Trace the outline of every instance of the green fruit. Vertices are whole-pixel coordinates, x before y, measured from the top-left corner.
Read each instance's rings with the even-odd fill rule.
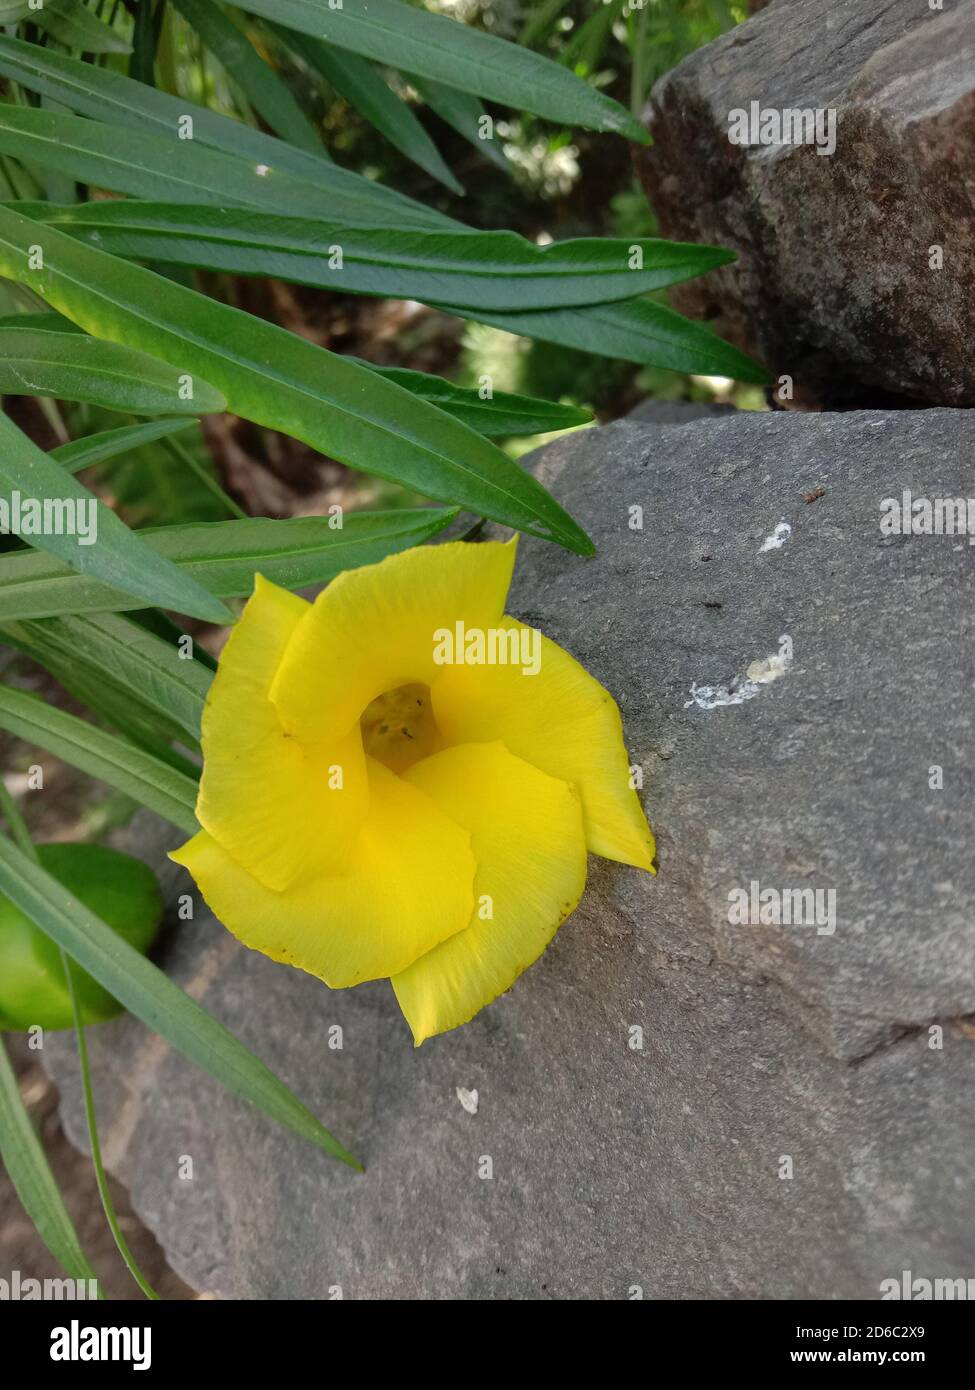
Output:
[[[62,843],[37,847],[42,867],[82,903],[141,953],[148,951],[163,913],[157,878],[145,863],[112,849],[80,843]],[[73,1027],[74,1017],[59,948],[7,898],[0,896],[0,1030],[21,1031],[35,1025],[54,1030]],[[121,1004],[76,964],[72,971],[84,1023],[102,1022],[123,1012]]]

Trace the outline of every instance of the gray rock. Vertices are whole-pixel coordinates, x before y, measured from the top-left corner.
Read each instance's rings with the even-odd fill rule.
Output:
[[[655,145],[637,153],[637,167],[666,237],[730,246],[741,253],[739,262],[674,291],[674,305],[762,359],[774,373],[794,376],[796,402],[838,408],[918,402],[954,405],[975,404],[975,362],[970,351],[975,325],[975,161],[975,0],[946,0],[941,12],[915,0],[775,0],[753,18],[695,53],[654,85],[646,115]],[[754,102],[763,110],[832,108],[836,113],[836,153],[822,157],[812,145],[731,145],[728,114]],[[943,247],[943,269],[930,268],[931,247]]]
[[[975,871],[971,788],[974,555],[965,537],[881,535],[880,499],[909,487],[917,497],[965,496],[970,489],[975,418],[958,410],[828,415],[740,414],[665,427],[626,422],[565,437],[534,456],[539,472],[599,544],[593,561],[524,539],[511,609],[564,644],[617,695],[660,849],[657,879],[595,860],[585,901],[538,964],[471,1025],[414,1049],[387,985],[338,992],[240,947],[203,911],[171,933],[160,956],[168,971],[274,1067],[368,1166],[356,1176],[234,1100],[129,1019],[92,1031],[98,1098],[109,1160],[179,1273],[195,1287],[237,1297],[366,1298],[627,1298],[635,1285],[648,1297],[878,1297],[883,1278],[975,1276],[971,1093],[975,1080]],[[728,895],[755,880],[764,888],[835,890],[835,928],[730,924]],[[76,1141],[84,1131],[71,1046],[59,1040],[46,1048]],[[142,818],[132,834],[150,861],[162,852],[159,825]],[[787,650],[793,660],[764,684],[752,664]],[[479,1091],[476,1115],[459,1103],[456,1087]],[[328,1049],[330,1025],[343,1026],[344,1050]],[[792,532],[777,549],[764,547],[783,522]],[[180,1156],[193,1157],[193,1180],[179,1180]],[[493,1179],[477,1176],[482,1155],[493,1158]],[[171,871],[167,896],[191,887]]]

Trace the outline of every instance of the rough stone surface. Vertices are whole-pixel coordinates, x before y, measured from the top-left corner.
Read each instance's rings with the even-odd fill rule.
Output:
[[[940,12],[917,0],[774,0],[762,12],[692,55],[654,86],[646,116],[655,144],[637,153],[638,170],[667,237],[729,246],[741,253],[739,262],[676,290],[674,304],[763,360],[775,374],[795,377],[795,403],[839,408],[912,402],[963,405],[975,404],[975,238],[975,0],[947,0]],[[736,146],[729,142],[729,113],[755,102],[763,109],[836,109],[836,153],[822,157],[813,146]],[[930,269],[930,247],[943,247],[944,269]]]
[[[165,967],[268,1061],[368,1165],[357,1177],[237,1102],[130,1019],[92,1030],[97,1092],[108,1158],[179,1273],[195,1287],[237,1297],[370,1298],[626,1298],[635,1284],[649,1297],[878,1297],[883,1278],[975,1276],[972,1088],[975,1084],[975,869],[971,775],[975,553],[963,537],[881,535],[880,499],[909,487],[916,496],[966,496],[975,452],[975,417],[959,410],[824,415],[740,414],[664,427],[628,422],[565,437],[535,456],[539,472],[599,544],[592,561],[525,539],[510,609],[563,643],[617,695],[660,848],[657,879],[595,860],[585,900],[540,962],[471,1025],[414,1050],[389,988],[380,982],[340,993],[242,948],[203,911],[172,930],[159,955]],[[836,929],[729,924],[729,893],[755,880],[763,887],[836,889]],[[748,665],[779,651],[790,637],[792,665],[743,703],[702,708],[701,686],[739,690]],[[44,1050],[62,1090],[70,1133],[84,1133],[71,1044],[62,1038]],[[141,818],[133,837],[143,855],[159,862],[160,825]],[[169,902],[190,883],[170,864],[164,885]],[[783,520],[793,531],[777,550],[762,547]],[[457,1099],[457,1087],[479,1092],[476,1115]],[[343,1050],[327,1046],[332,1024],[344,1028]],[[193,1180],[179,1180],[180,1156],[193,1157]],[[491,1181],[477,1176],[482,1155],[494,1160]],[[643,531],[629,527],[632,506],[643,507]],[[943,767],[943,790],[930,788],[932,765]]]

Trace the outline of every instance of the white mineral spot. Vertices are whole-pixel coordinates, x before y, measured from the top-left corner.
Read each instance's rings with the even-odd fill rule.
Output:
[[[758,695],[764,687],[784,675],[792,663],[791,651],[787,648],[749,663],[744,676],[735,676],[730,681],[715,685],[702,685],[693,681],[690,692],[691,698],[683,704],[685,709],[695,706],[703,710],[710,710],[721,707],[740,705]]]
[[[781,548],[792,534],[792,528],[790,524],[783,520],[776,526],[774,531],[762,543],[759,553],[763,553]]]
[[[256,166],[255,172],[260,176],[267,176],[270,171],[270,166],[260,164]]]
[[[477,1113],[479,1100],[478,1092],[476,1089],[468,1090],[462,1087],[456,1087],[456,1092],[457,1098],[466,1112],[473,1115]]]
[[[791,664],[792,656],[780,650],[766,658],[753,661],[746,670],[746,676],[749,681],[759,685],[765,685],[777,679],[784,674]]]

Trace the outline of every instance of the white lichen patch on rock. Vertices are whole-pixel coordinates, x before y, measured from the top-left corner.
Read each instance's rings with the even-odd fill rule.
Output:
[[[463,1087],[455,1087],[457,1098],[466,1112],[473,1115],[477,1113],[479,1102],[479,1097],[477,1089],[468,1090]]]
[[[791,524],[783,520],[777,524],[774,530],[763,542],[758,553],[764,553],[781,548],[793,533]]]
[[[684,709],[694,706],[706,710],[725,706],[740,705],[758,695],[764,687],[784,675],[792,663],[792,647],[790,638],[781,638],[779,650],[766,657],[752,661],[747,668],[744,675],[734,677],[729,681],[713,685],[704,685],[693,681],[690,692],[691,698],[684,703]]]

